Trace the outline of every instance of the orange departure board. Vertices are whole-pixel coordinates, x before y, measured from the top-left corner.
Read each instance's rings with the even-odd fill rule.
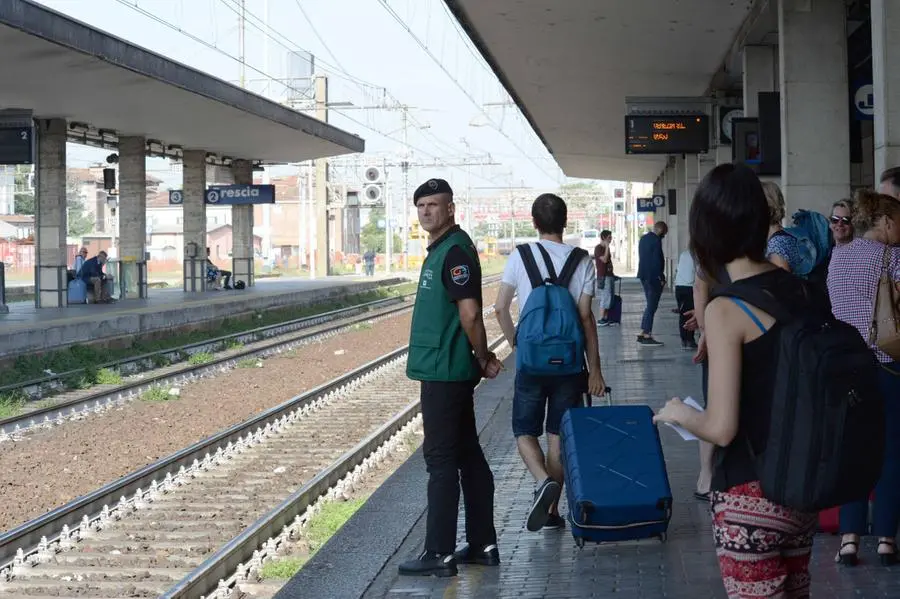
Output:
[[[694,154],[709,151],[709,118],[705,115],[683,116],[651,115],[629,115],[625,117],[626,154]]]

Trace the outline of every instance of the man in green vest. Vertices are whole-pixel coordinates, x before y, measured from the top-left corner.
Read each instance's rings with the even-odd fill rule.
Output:
[[[458,563],[500,564],[493,521],[493,476],[478,440],[474,410],[474,388],[482,377],[495,378],[503,366],[488,348],[482,313],[481,272],[477,251],[470,237],[455,224],[455,208],[452,189],[444,179],[429,179],[414,192],[420,226],[429,233],[428,253],[422,267],[412,320],[406,375],[421,382],[421,407],[424,433],[423,452],[429,476],[425,548],[418,557],[398,566],[401,575],[456,576]],[[460,483],[464,494],[467,544],[455,552]]]

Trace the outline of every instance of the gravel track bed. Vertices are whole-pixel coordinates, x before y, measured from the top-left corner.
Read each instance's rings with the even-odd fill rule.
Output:
[[[0,454],[0,530],[9,530],[131,472],[343,374],[406,344],[408,340],[411,312],[379,321],[370,327],[352,330],[263,361],[263,368],[240,368],[182,386],[179,399],[163,402],[134,401],[84,420],[67,422],[56,428],[33,433],[16,440],[4,442]],[[493,304],[497,291],[497,285],[484,291],[485,305]],[[489,331],[500,334],[494,316],[486,316]]]
[[[269,438],[205,472],[117,522],[111,520],[104,529],[89,535],[70,551],[61,553],[34,567],[18,568],[14,580],[0,583],[0,597],[158,597],[185,576],[206,557],[276,505],[418,397],[418,383],[405,377],[405,358],[386,369],[355,390],[333,399]],[[488,323],[489,336],[494,337],[500,333],[495,323]]]

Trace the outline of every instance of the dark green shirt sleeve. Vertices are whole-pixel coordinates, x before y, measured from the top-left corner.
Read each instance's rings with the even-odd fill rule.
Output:
[[[469,253],[459,246],[454,246],[448,250],[444,262],[444,266],[442,270],[442,280],[451,300],[456,301],[464,299],[481,299],[481,276],[480,265]]]

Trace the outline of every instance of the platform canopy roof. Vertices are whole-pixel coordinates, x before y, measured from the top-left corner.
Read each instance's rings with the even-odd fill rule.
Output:
[[[114,147],[119,135],[142,135],[158,141],[176,157],[179,149],[203,149],[220,157],[240,158],[270,163],[283,163],[364,151],[364,142],[361,138],[200,71],[171,60],[28,0],[1,0],[0,13],[0,109],[31,109],[36,118],[63,118],[68,121],[70,137]]]
[[[741,44],[777,41],[777,1],[770,0],[444,0],[567,176],[619,180],[654,181],[665,163],[665,156],[633,157],[625,155],[624,122],[626,97],[702,97],[741,80]]]

